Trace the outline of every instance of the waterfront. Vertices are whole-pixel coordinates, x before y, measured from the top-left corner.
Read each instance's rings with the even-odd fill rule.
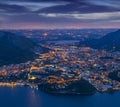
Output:
[[[120,92],[118,91],[114,93],[103,93],[105,94],[96,93],[95,95],[89,96],[57,96],[49,94],[47,94],[38,90],[27,87],[19,86],[17,86],[13,88],[11,87],[0,87],[0,101],[1,107],[49,107],[83,107],[104,107],[108,106],[110,107],[119,106],[120,104],[119,100],[120,96]]]

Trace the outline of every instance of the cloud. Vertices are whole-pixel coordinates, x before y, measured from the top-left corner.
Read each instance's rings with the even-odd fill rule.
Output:
[[[62,13],[64,14],[58,13],[50,13],[46,14],[44,13],[38,14],[45,17],[52,17],[56,18],[60,17],[69,18],[82,19],[86,20],[87,19],[91,20],[98,19],[96,20],[107,19],[116,18],[120,18],[120,12],[114,12],[108,13],[110,12],[106,12],[102,13],[95,13],[81,14],[66,14]]]
[[[97,5],[87,2],[79,2],[77,3],[71,3],[63,5],[54,6],[42,9],[41,9],[37,12],[44,13],[89,13],[104,12],[111,12],[120,11],[120,8],[113,7],[101,5]]]
[[[29,8],[28,10],[27,8],[23,6],[15,5],[4,4],[0,4],[0,13],[4,13],[2,12],[7,13],[14,13],[18,12],[21,13],[25,12],[29,12]]]
[[[14,11],[23,12],[21,11],[26,12],[30,11],[33,12],[37,11],[35,12],[38,13],[93,13],[100,12],[98,13],[107,12],[113,12],[120,11],[120,7],[117,6],[120,4],[120,2],[116,2],[117,0],[114,3],[113,0],[103,0],[105,1],[97,0],[10,0],[12,1],[8,0],[3,0],[5,1],[0,1],[1,5],[0,3],[0,9],[5,10],[11,12],[16,12]]]
[[[0,27],[1,29],[1,24],[2,22],[2,26],[8,27],[9,26],[14,25],[14,27],[20,26],[21,28],[27,26],[27,28],[31,27],[38,28],[36,27],[42,28],[55,27],[53,28],[61,27],[59,28],[74,27],[97,27],[115,26],[120,26],[120,20],[119,22],[120,16],[120,1],[118,0],[4,0],[0,1]]]
[[[87,2],[97,5],[110,6],[111,7],[120,8],[120,0],[100,0],[102,1],[98,0],[86,0]]]
[[[30,2],[22,1],[24,2],[18,1],[10,1],[6,2],[3,2],[8,4],[11,5],[24,6],[25,7],[31,10],[31,11],[35,11],[39,9],[44,8],[55,6],[62,4],[67,4],[65,2],[61,2],[60,4],[57,2]]]
[[[85,1],[83,0],[4,0],[3,2],[13,1],[14,2],[20,1],[23,2],[72,2]]]

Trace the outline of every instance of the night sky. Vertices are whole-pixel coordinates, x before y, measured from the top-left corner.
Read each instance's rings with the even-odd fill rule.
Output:
[[[69,29],[88,28],[120,28],[120,0],[0,0],[0,29]]]

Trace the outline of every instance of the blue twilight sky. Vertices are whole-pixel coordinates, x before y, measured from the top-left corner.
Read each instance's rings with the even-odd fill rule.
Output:
[[[0,0],[0,29],[59,29],[84,28],[120,28],[120,0]]]

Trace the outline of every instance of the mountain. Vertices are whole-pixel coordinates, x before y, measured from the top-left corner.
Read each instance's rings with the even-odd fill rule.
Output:
[[[18,63],[25,62],[29,60],[33,60],[36,56],[37,55],[33,52],[33,48],[37,45],[29,39],[24,37],[25,36],[20,36],[16,35],[13,33],[8,32],[4,31],[0,31],[0,66],[2,65],[13,64]]]
[[[103,37],[99,39],[94,39],[81,42],[80,42],[79,46],[88,46],[92,48],[98,49],[102,49],[111,50],[120,51],[120,41],[119,43],[120,39],[120,30],[117,30],[117,31],[110,33]]]

